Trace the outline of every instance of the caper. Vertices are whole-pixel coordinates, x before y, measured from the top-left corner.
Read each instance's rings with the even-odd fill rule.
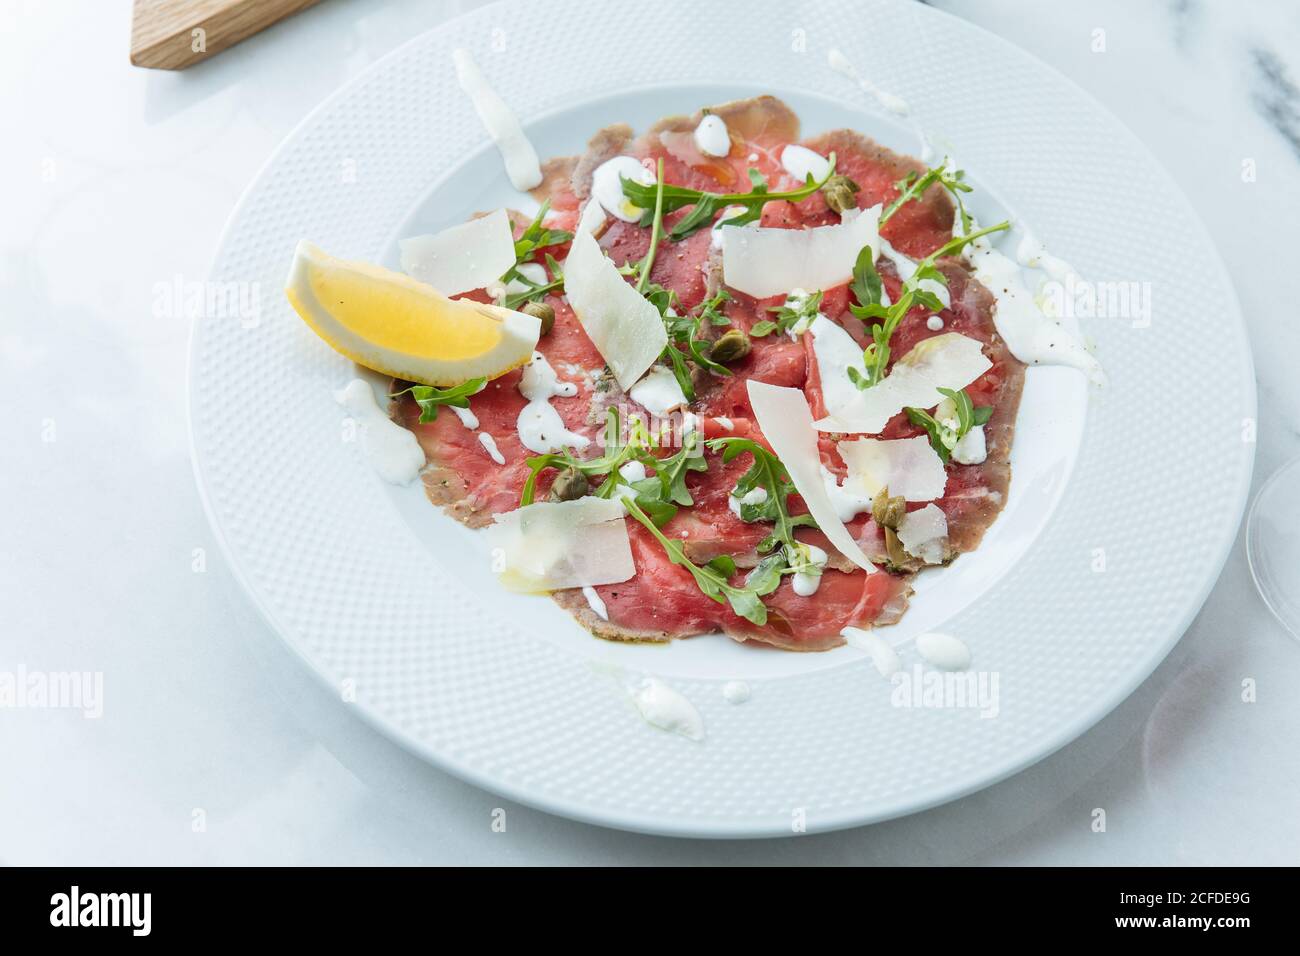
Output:
[[[888,486],[882,488],[874,497],[872,501],[872,515],[877,524],[886,529],[896,529],[906,513],[906,503],[904,498],[900,496],[889,497]]]
[[[841,214],[850,209],[856,208],[857,204],[855,194],[861,189],[856,183],[847,177],[840,174],[833,174],[821,188],[826,202],[829,208]]]
[[[713,343],[708,354],[713,361],[725,364],[740,360],[750,352],[751,344],[749,337],[745,332],[739,329],[732,329],[725,333]]]
[[[551,485],[549,496],[551,501],[562,501],[575,500],[586,495],[589,490],[589,482],[585,474],[575,468],[567,468],[558,474]]]
[[[555,319],[554,307],[546,303],[536,301],[532,301],[525,304],[521,311],[540,320],[540,336],[548,335],[553,327]]]
[[[883,530],[887,554],[890,564],[899,569],[905,568],[912,559],[902,545],[894,529],[886,526]]]
[[[857,183],[847,176],[839,173],[834,173],[823,186],[822,189],[843,187],[847,188],[855,194],[861,190]]]

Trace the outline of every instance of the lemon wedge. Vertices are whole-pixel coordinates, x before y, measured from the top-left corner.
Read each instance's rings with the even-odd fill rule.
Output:
[[[342,260],[329,255],[310,242],[301,241],[297,248],[286,286],[286,296],[301,318],[332,348],[361,365],[387,375],[427,385],[452,386],[479,377],[495,378],[528,362],[540,334],[540,322],[535,317],[493,305],[450,298],[411,277],[368,263]]]

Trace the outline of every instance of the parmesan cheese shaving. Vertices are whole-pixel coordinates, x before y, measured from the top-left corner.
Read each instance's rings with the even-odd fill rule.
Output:
[[[841,223],[807,229],[753,228],[725,227],[721,228],[724,280],[727,285],[757,298],[787,293],[797,288],[825,290],[850,281],[857,256],[864,247],[871,246],[874,256],[879,253],[878,223],[881,207],[877,205],[853,216],[846,213]]]
[[[909,501],[932,501],[942,497],[946,488],[947,476],[943,462],[924,435],[900,440],[879,440],[868,438],[839,442],[836,448],[849,470],[843,489],[871,497],[887,486],[890,496],[900,496]]]
[[[494,564],[503,585],[512,591],[539,592],[622,582],[631,578],[635,572],[621,501],[584,496],[572,501],[534,503],[497,516],[485,532]]]
[[[672,370],[664,366],[655,366],[631,388],[629,395],[631,399],[644,407],[653,417],[664,418],[675,410],[687,406],[688,401]]]
[[[777,456],[785,467],[796,489],[804,500],[818,526],[838,551],[868,573],[873,573],[875,568],[840,520],[823,483],[816,433],[805,397],[798,389],[775,386],[751,380],[747,384],[750,401],[760,428]]]
[[[435,235],[423,235],[399,241],[401,269],[413,278],[426,283],[445,295],[453,295],[494,285],[516,263],[512,231],[506,211],[499,209],[489,214],[449,228]]]
[[[943,560],[948,534],[948,528],[945,513],[936,505],[928,504],[924,508],[907,513],[898,525],[897,532],[899,542],[908,553],[919,558],[927,564],[940,564]]]
[[[607,215],[599,202],[592,198],[585,203],[582,209],[577,226],[576,231],[596,235],[600,233],[607,221]]]
[[[588,336],[606,361],[622,389],[628,390],[654,363],[667,345],[667,335],[658,310],[626,281],[589,233],[580,230],[575,236],[564,269],[566,291],[569,302]]]
[[[895,364],[887,376],[871,388],[859,389],[848,379],[847,368],[852,367],[865,376],[861,351],[845,331],[833,322],[818,320],[813,323],[814,349],[828,415],[815,425],[821,431],[875,434],[881,431],[891,419],[906,407],[932,409],[945,399],[937,388],[960,390],[980,377],[992,364],[984,355],[979,341],[954,332],[944,333],[921,341]]]

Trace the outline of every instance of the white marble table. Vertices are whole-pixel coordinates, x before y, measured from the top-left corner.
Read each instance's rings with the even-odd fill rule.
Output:
[[[168,75],[127,66],[129,2],[0,2],[0,101],[6,128],[0,153],[0,379],[5,411],[0,449],[0,668],[104,671],[106,716],[96,721],[61,710],[0,710],[0,860],[9,863],[883,863],[1293,863],[1300,860],[1300,693],[1300,646],[1273,620],[1253,590],[1240,539],[1204,609],[1173,654],[1144,686],[1092,731],[1027,772],[964,800],[909,818],[833,836],[712,844],[622,834],[566,821],[511,804],[431,769],[365,727],[312,681],[262,623],[223,564],[193,488],[185,425],[187,321],[154,307],[155,284],[202,277],[228,210],[275,144],[319,99],[406,38],[477,3],[332,0],[188,72]],[[1138,133],[1201,212],[1237,282],[1257,361],[1261,425],[1255,485],[1300,450],[1300,328],[1292,298],[1296,222],[1300,222],[1300,18],[1290,3],[946,2],[940,4],[1026,48],[1079,82]],[[1257,702],[1241,701],[1243,679],[1257,682]],[[507,810],[506,833],[492,832],[495,807]],[[1107,810],[1106,833],[1090,827],[1096,807]],[[1242,182],[1243,160],[1254,160],[1256,182]],[[1105,30],[1106,51],[1094,52],[1094,30]]]

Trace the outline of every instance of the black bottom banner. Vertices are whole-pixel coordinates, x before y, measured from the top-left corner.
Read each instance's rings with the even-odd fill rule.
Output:
[[[428,944],[438,945],[433,928],[486,928],[485,941],[497,942],[512,928],[535,930],[539,944],[558,921],[572,919],[584,936],[603,924],[640,934],[650,920],[681,926],[687,917],[695,944],[707,909],[732,943],[747,935],[746,919],[758,914],[752,933],[762,941],[783,922],[805,934],[814,918],[842,924],[845,912],[870,931],[924,925],[926,934],[996,933],[998,939],[1042,939],[1044,929],[1071,940],[1098,936],[1179,939],[1198,936],[1228,945],[1253,929],[1285,927],[1285,871],[1196,869],[976,869],[857,871],[806,868],[787,878],[754,869],[722,876],[703,867],[666,873],[633,868],[549,871],[518,869],[423,870],[369,869],[85,869],[0,869],[0,918],[7,943],[77,934],[81,943],[117,940],[245,941],[291,932],[296,943],[373,943],[377,932],[426,932]]]

